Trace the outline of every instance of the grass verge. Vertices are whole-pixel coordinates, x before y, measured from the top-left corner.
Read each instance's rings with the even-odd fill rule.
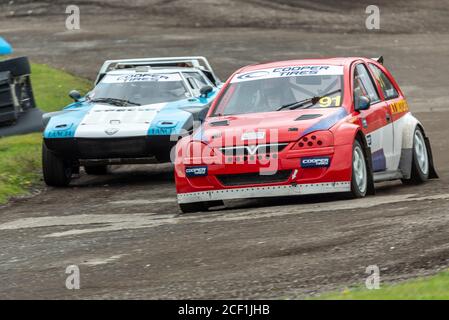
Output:
[[[377,290],[357,289],[352,290],[346,289],[342,292],[338,293],[331,293],[322,295],[317,299],[334,300],[449,300],[449,270],[430,277],[420,278],[415,280],[411,280],[396,284],[382,285],[381,283],[381,288]]]
[[[41,177],[41,148],[42,138],[40,133],[29,134],[4,138],[0,138],[0,204],[4,204],[12,197],[26,194],[32,186],[37,184]],[[62,71],[40,64],[32,64],[32,83],[36,102],[39,108],[45,112],[55,111],[60,110],[72,101],[68,96],[68,92],[73,89],[77,89],[83,94],[87,92],[91,87],[91,83],[84,79],[74,76]]]
[[[73,101],[68,96],[69,91],[76,89],[83,95],[91,89],[92,85],[88,80],[74,76],[63,71],[52,68],[46,65],[38,64],[32,64],[32,74],[31,76],[34,93],[37,105],[44,112],[58,111]]]

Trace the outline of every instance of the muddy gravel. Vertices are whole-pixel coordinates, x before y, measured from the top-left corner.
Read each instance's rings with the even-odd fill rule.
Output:
[[[78,1],[81,9],[81,31],[66,31],[62,9],[70,1],[14,1],[0,5],[0,34],[12,42],[18,54],[28,54],[34,61],[48,64],[93,79],[101,63],[108,58],[186,55],[206,55],[224,79],[238,67],[259,61],[328,56],[385,56],[386,65],[391,69],[406,94],[413,112],[423,123],[431,139],[436,163],[441,178],[419,186],[403,186],[399,181],[377,185],[377,194],[360,200],[347,200],[340,196],[306,197],[227,202],[227,209],[181,216],[178,212],[171,165],[126,166],[115,168],[110,175],[102,177],[87,176],[82,172],[68,189],[42,188],[38,195],[12,201],[0,209],[0,298],[153,298],[301,298],[347,287],[363,285],[367,276],[364,271],[368,265],[379,265],[382,283],[393,282],[438,272],[449,266],[449,137],[448,79],[449,43],[446,1],[381,1],[382,30],[370,32],[364,29],[364,3],[355,6],[344,0],[338,9],[328,1],[131,1],[124,7],[121,1]],[[81,273],[81,290],[66,290],[66,266],[79,265]]]

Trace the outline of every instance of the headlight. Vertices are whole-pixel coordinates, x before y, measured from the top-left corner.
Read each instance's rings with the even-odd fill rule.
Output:
[[[333,146],[334,142],[333,134],[329,131],[315,131],[300,138],[295,144],[293,148],[294,149],[304,149],[317,148]]]

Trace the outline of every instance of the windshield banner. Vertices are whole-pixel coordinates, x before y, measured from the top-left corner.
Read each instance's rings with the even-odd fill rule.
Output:
[[[256,80],[275,78],[286,77],[308,76],[317,75],[343,75],[343,66],[325,65],[302,65],[300,66],[289,66],[258,70],[235,75],[231,82],[231,83],[235,83]]]
[[[107,83],[118,83],[139,82],[153,82],[176,81],[182,81],[181,77],[178,73],[158,74],[141,74],[135,73],[137,74],[128,74],[116,75],[114,74],[106,75],[102,82]]]

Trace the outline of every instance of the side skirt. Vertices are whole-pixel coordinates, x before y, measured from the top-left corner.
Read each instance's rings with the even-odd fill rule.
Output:
[[[391,171],[377,172],[373,173],[373,179],[375,183],[385,181],[397,180],[403,178],[403,176],[402,172],[398,170],[399,171]]]
[[[181,193],[177,195],[178,203],[188,203],[219,200],[242,199],[252,198],[292,196],[312,194],[318,194],[344,192],[349,192],[351,189],[351,182],[341,181],[343,182],[334,182],[310,184],[298,184],[275,186],[241,188],[215,190],[187,193]]]

